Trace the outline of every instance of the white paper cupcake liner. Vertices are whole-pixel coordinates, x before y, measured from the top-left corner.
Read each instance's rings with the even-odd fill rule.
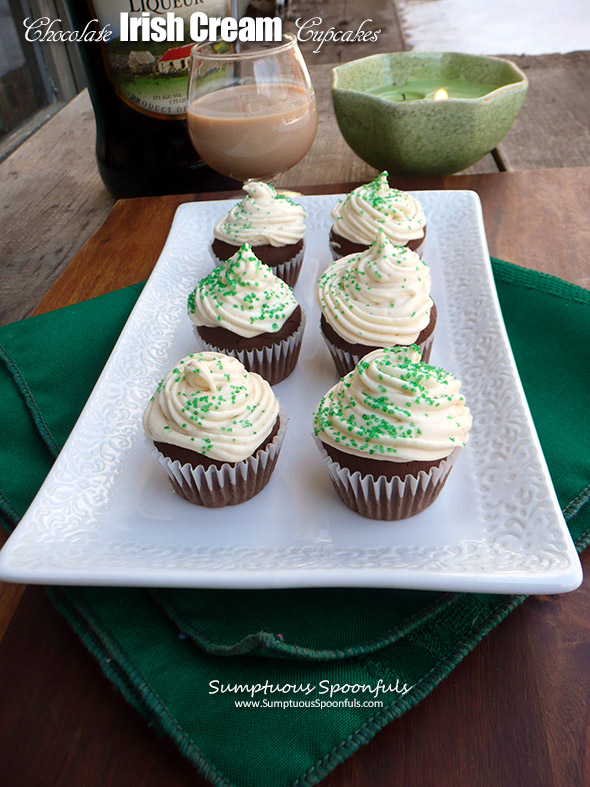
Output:
[[[459,447],[428,471],[421,470],[416,476],[408,475],[403,479],[396,477],[389,479],[384,476],[363,475],[358,471],[352,472],[335,461],[329,456],[320,439],[313,435],[323,460],[326,465],[333,485],[343,502],[352,510],[367,518],[392,521],[400,520],[416,515],[431,505],[439,495],[460,452]]]
[[[414,251],[422,258],[426,239],[426,237],[424,237],[421,243]]]
[[[302,248],[291,260],[275,265],[269,266],[275,275],[283,280],[289,286],[293,288],[298,280],[305,252],[305,241]],[[224,261],[217,257],[214,252],[211,243],[209,251],[212,258],[216,266],[223,264]],[[256,253],[255,246],[252,251]]]
[[[358,363],[364,356],[376,348],[367,347],[366,353],[360,354],[356,354],[340,348],[333,344],[325,335],[322,330],[322,335],[327,345],[337,370],[341,378],[354,369]],[[428,363],[430,358],[434,337],[435,329],[428,338],[417,345],[420,349],[422,353],[422,362]]]
[[[193,326],[194,333],[201,346],[206,350],[224,353],[237,358],[245,367],[248,371],[258,373],[272,385],[276,384],[290,375],[296,365],[301,348],[306,321],[305,312],[301,308],[301,321],[296,331],[290,336],[274,344],[260,349],[244,350],[230,350],[211,344],[203,339],[198,331],[198,326]]]
[[[152,454],[178,494],[192,503],[208,507],[216,507],[239,504],[255,496],[266,486],[274,470],[286,432],[288,420],[286,412],[280,405],[279,414],[279,428],[273,440],[263,449],[258,449],[252,456],[236,463],[224,463],[220,469],[213,465],[207,468],[201,466],[193,467],[190,463],[181,464],[179,460],[170,460],[155,447]]]
[[[344,256],[340,251],[342,245],[337,241],[329,237],[329,245],[333,260],[336,261],[340,259]]]

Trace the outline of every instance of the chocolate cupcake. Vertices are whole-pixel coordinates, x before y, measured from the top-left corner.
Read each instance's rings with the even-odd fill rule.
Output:
[[[251,182],[244,185],[247,196],[233,207],[229,212],[214,228],[214,239],[211,246],[211,253],[217,265],[233,256],[242,243],[248,243],[260,260],[273,269],[274,273],[291,287],[295,285],[299,275],[304,255],[305,213],[304,208],[285,195],[278,194],[272,186],[261,182]]]
[[[416,253],[404,247],[394,246],[387,238],[383,231],[379,229],[377,239],[368,250],[345,257],[331,264],[318,281],[317,297],[321,312],[321,330],[340,376],[352,371],[362,357],[375,348],[417,344],[426,363],[430,358],[436,323],[436,307],[430,295],[430,270]]]
[[[195,332],[204,349],[226,353],[239,359],[248,370],[260,374],[271,384],[276,384],[291,374],[299,357],[305,324],[305,314],[295,299],[292,289],[273,273],[272,269],[257,258],[246,242],[230,259],[222,263],[198,283],[188,299],[188,313],[195,326]]]
[[[193,503],[209,507],[216,507],[241,503],[256,495],[268,482],[276,464],[287,425],[287,419],[268,383],[257,374],[249,373],[238,360],[219,353],[204,352],[185,356],[162,380],[144,412],[143,423],[146,434],[154,443],[154,456],[178,494]]]
[[[332,256],[336,260],[348,255],[364,251],[373,243],[380,228],[393,244],[406,247],[421,254],[426,234],[426,218],[419,202],[409,194],[389,186],[388,181],[388,174],[385,170],[373,181],[357,188],[340,200],[333,208],[331,214],[333,221],[329,239]]]
[[[336,491],[348,507],[365,517],[383,520],[399,520],[418,514],[436,500],[460,451],[467,442],[472,419],[460,390],[461,384],[452,374],[420,361],[420,352],[416,346],[375,350],[364,357],[353,371],[340,380],[321,400],[314,414],[314,435]]]

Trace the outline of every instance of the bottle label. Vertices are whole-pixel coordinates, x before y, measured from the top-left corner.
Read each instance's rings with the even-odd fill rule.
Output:
[[[228,12],[228,0],[89,0],[93,16],[99,20],[100,28],[108,24],[113,33],[112,38],[101,46],[107,72],[120,98],[131,107],[152,117],[177,119],[186,117],[186,110],[191,48],[194,44],[189,35],[190,15],[195,11],[202,11],[211,16],[226,16]],[[137,16],[146,11],[152,16],[159,16],[171,11],[184,21],[184,40],[172,42],[121,42],[119,32],[120,12],[129,12]]]

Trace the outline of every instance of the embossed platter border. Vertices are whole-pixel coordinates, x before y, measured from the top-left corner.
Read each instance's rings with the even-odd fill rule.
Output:
[[[581,583],[581,566],[559,508],[515,367],[498,304],[489,261],[479,198],[471,191],[420,192],[430,226],[424,256],[430,264],[439,319],[431,362],[451,370],[459,377],[475,420],[471,437],[436,504],[418,516],[400,523],[381,523],[364,520],[343,506],[333,491],[311,437],[311,413],[320,396],[337,378],[318,331],[319,315],[313,296],[314,281],[330,260],[327,242],[331,208],[338,195],[299,198],[308,213],[307,247],[302,276],[294,290],[308,317],[302,354],[295,374],[275,388],[291,419],[279,464],[268,487],[252,501],[237,507],[211,511],[195,507],[176,497],[158,472],[141,429],[141,414],[161,375],[182,356],[197,349],[185,312],[186,294],[213,265],[207,251],[212,225],[232,204],[228,201],[183,204],[178,210],[167,243],[76,426],[34,502],[0,554],[0,578],[11,581],[60,584],[249,588],[315,586],[372,586],[508,593],[557,593],[574,589]]]

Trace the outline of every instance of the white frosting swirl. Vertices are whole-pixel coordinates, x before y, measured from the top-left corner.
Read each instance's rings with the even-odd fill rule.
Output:
[[[320,402],[314,415],[314,431],[321,441],[346,453],[394,462],[433,461],[449,456],[454,449],[463,447],[467,442],[472,421],[464,396],[459,393],[461,384],[453,375],[441,369],[420,362],[420,350],[414,345],[410,347],[380,349],[367,354],[352,371],[327,392]]]
[[[277,193],[273,187],[263,182],[253,182],[244,184],[243,188],[249,195],[235,205],[229,212],[214,228],[214,236],[224,242],[238,246],[246,242],[252,246],[265,245],[280,247],[298,243],[305,235],[305,212],[302,206],[292,201],[289,197]]]
[[[429,268],[416,253],[404,247],[396,246],[389,241],[383,231],[379,230],[377,239],[369,249],[361,253],[347,256],[331,264],[318,281],[317,298],[323,315],[332,328],[344,339],[350,343],[376,347],[411,344],[416,341],[422,330],[428,326],[433,302],[430,296],[431,281]]]
[[[221,327],[246,338],[279,331],[298,305],[292,290],[284,281],[274,275],[271,268],[257,258],[248,244],[243,244],[239,250],[228,260],[215,268],[210,274],[200,281],[188,297],[188,314],[196,326]]]
[[[411,195],[397,189],[388,186],[388,174],[385,170],[372,182],[358,187],[338,202],[331,211],[334,232],[355,243],[369,245],[374,241],[379,229],[383,229],[389,239],[396,245],[404,246],[411,240],[423,238],[426,218],[420,203]]]
[[[279,404],[268,382],[257,374],[248,372],[237,359],[219,353],[203,352],[186,356],[164,377],[144,412],[143,423],[146,434],[152,440],[185,448],[219,461],[238,462],[252,455],[272,431],[279,412]]]

